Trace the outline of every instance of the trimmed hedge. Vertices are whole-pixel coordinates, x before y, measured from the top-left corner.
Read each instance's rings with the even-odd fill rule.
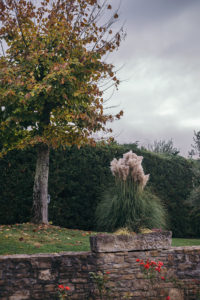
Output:
[[[12,224],[17,223],[28,222],[30,219],[32,203],[32,199],[33,183],[36,160],[35,153],[31,151],[13,151],[8,153],[4,159],[0,159],[0,224]]]
[[[189,208],[184,203],[192,188],[192,162],[179,156],[165,156],[138,149],[136,144],[121,145],[113,144],[104,146],[98,145],[94,148],[87,146],[80,149],[73,147],[62,150],[52,151],[50,159],[49,193],[51,196],[51,201],[49,207],[49,219],[53,224],[71,228],[76,228],[88,230],[94,230],[95,226],[94,213],[102,192],[114,181],[109,168],[110,162],[114,157],[119,158],[126,152],[131,150],[139,155],[144,155],[143,166],[146,174],[150,173],[150,178],[149,185],[154,194],[163,200],[169,213],[169,227],[173,232],[174,236],[187,236],[193,234],[192,220],[189,217]],[[0,160],[0,224],[12,224],[30,221],[32,201],[32,194],[36,157],[34,149],[23,151],[11,151],[5,158]]]

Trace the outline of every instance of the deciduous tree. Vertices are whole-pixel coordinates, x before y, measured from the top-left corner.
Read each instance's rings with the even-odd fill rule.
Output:
[[[172,138],[168,140],[156,140],[152,143],[154,144],[149,144],[146,148],[152,152],[163,154],[170,155],[178,155],[180,151],[175,147],[174,147]]]
[[[112,25],[118,20],[118,11],[113,11],[111,6],[107,1],[89,0],[45,0],[41,1],[21,0],[0,0],[0,36],[2,51],[0,58],[0,122],[1,126],[0,141],[2,145],[1,156],[13,149],[23,149],[29,146],[37,147],[37,160],[33,194],[33,222],[38,223],[48,223],[48,207],[47,203],[48,189],[49,153],[51,147],[55,148],[70,146],[75,144],[80,147],[86,143],[95,144],[91,136],[93,132],[102,131],[111,131],[105,127],[107,122],[121,117],[122,111],[115,115],[105,113],[103,105],[103,92],[100,86],[104,80],[113,84],[117,87],[119,83],[113,65],[105,61],[105,55],[117,49],[124,35],[123,28],[115,32]],[[4,43],[7,49],[3,49]]]
[[[191,158],[196,155],[197,156],[200,158],[200,131],[194,131],[194,136],[193,138],[194,144],[191,145],[192,147],[191,151],[188,152],[190,158],[191,156]]]

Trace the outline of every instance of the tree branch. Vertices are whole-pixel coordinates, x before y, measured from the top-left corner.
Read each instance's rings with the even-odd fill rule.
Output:
[[[5,56],[5,51],[4,50],[2,41],[0,40],[1,47],[4,58]]]
[[[17,6],[16,1],[17,0],[13,0],[14,2],[15,13],[17,22],[22,36],[22,39],[26,48],[28,48],[28,46],[25,39],[21,25],[21,23],[19,19]]]

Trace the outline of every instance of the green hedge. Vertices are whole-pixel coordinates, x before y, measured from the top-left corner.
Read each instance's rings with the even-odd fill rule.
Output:
[[[189,209],[184,203],[192,187],[192,175],[191,162],[179,156],[165,156],[138,149],[136,144],[124,145],[120,145],[115,144],[108,146],[98,145],[94,148],[87,146],[80,149],[76,147],[69,148],[64,151],[52,151],[50,158],[49,192],[51,196],[51,202],[49,206],[49,219],[53,224],[71,228],[76,228],[90,230],[95,229],[94,213],[102,192],[114,181],[109,168],[110,162],[114,157],[118,158],[122,156],[124,152],[131,150],[136,153],[144,156],[143,164],[146,174],[150,172],[150,178],[149,185],[155,194],[163,200],[169,212],[169,227],[173,232],[174,236],[187,236],[193,233],[192,221],[189,217]],[[30,221],[32,198],[32,192],[36,157],[34,149],[31,150],[10,152],[5,158],[0,160],[0,224],[10,224]]]
[[[29,221],[31,212],[32,200],[33,180],[34,176],[35,164],[36,162],[34,153],[30,151],[13,151],[8,153],[4,159],[0,159],[0,224],[9,224],[25,222]]]

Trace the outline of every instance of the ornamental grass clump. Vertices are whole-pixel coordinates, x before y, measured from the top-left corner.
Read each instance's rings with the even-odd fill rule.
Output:
[[[97,224],[100,230],[113,231],[117,230],[117,229],[126,227],[132,231],[139,232],[140,227],[153,228],[164,228],[166,216],[165,210],[159,198],[154,195],[147,189],[145,187],[149,179],[149,174],[145,175],[142,165],[143,156],[137,156],[132,150],[122,155],[124,156],[118,160],[115,157],[111,162],[111,171],[115,178],[115,184],[104,193],[102,199],[97,207],[96,214]]]

